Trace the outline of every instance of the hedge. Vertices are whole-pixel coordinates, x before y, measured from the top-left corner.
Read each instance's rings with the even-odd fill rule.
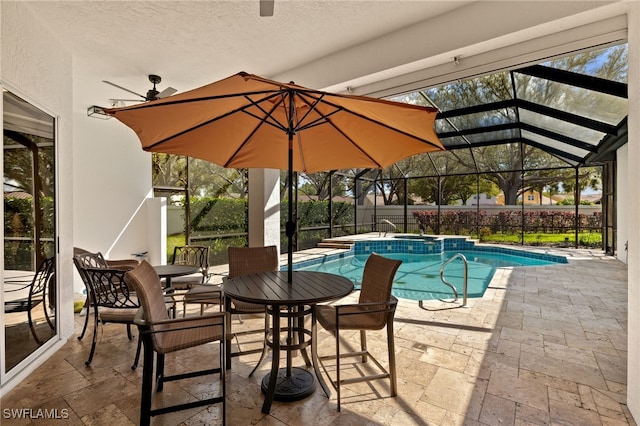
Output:
[[[575,213],[551,211],[531,211],[521,212],[510,210],[501,211],[496,215],[490,215],[483,211],[472,211],[461,210],[457,211],[448,211],[440,213],[440,226],[438,230],[438,213],[434,211],[414,211],[413,215],[421,231],[432,233],[451,234],[459,235],[472,233],[478,228],[487,228],[493,233],[512,233],[524,231],[534,233],[563,233],[575,228]],[[579,227],[585,230],[598,231],[602,229],[602,215],[599,211],[589,215],[585,214],[579,214]]]

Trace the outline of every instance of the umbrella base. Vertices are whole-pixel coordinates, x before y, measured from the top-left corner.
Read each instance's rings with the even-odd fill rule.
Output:
[[[312,373],[302,368],[293,367],[291,370],[291,375],[287,377],[287,369],[283,368],[279,369],[274,396],[274,400],[279,401],[295,401],[303,399],[312,394],[315,389],[315,380]],[[270,377],[272,373],[267,373],[263,379],[261,386],[263,393],[267,392]]]

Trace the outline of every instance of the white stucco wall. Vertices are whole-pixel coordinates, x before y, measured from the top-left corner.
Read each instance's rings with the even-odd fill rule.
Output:
[[[74,245],[92,251],[100,251],[109,259],[133,258],[132,254],[148,251],[153,259],[159,263],[163,244],[152,242],[156,236],[164,232],[162,228],[149,229],[149,223],[160,223],[148,220],[161,213],[148,210],[154,208],[161,208],[164,204],[145,204],[145,200],[152,195],[151,154],[141,150],[139,140],[131,130],[115,119],[105,120],[87,116],[88,105],[80,100],[90,82],[100,78],[100,68],[76,58],[74,62],[74,145],[74,205],[73,209]],[[76,287],[81,289],[81,283],[76,276]]]
[[[72,177],[73,173],[72,134],[73,123],[72,108],[72,57],[32,16],[28,9],[19,2],[0,2],[1,34],[1,56],[0,81],[8,89],[52,115],[57,117],[57,182],[56,197],[58,208],[57,220],[59,241],[60,241],[57,266],[57,275],[59,286],[59,340],[49,342],[31,357],[31,364],[24,370],[15,376],[3,377],[0,392],[2,394],[33,370],[74,332],[73,305],[73,289],[71,285],[73,268],[71,261],[73,233],[72,220]]]

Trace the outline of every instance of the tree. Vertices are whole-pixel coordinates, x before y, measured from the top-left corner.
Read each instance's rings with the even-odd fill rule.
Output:
[[[578,180],[576,204],[581,204],[581,192],[586,189],[589,188],[596,190],[601,190],[601,169],[597,167],[588,167],[586,168],[580,168],[578,174]],[[576,184],[575,173],[572,178],[562,181],[562,188],[568,193],[576,193]]]
[[[153,153],[152,158],[152,181],[154,186],[169,187],[176,187],[178,188],[185,187],[187,183],[187,157],[162,153]]]
[[[234,198],[246,198],[248,189],[248,183],[245,169],[228,169],[207,161],[188,157],[161,153],[154,153],[152,159],[152,176],[154,187],[183,188],[188,184],[192,195],[203,197],[219,197],[226,196]]]
[[[53,139],[14,131],[4,130],[4,178],[5,184],[11,186],[13,191],[22,191],[36,196],[47,197],[53,197],[55,189],[53,178],[54,172]],[[38,188],[39,194],[34,194],[34,187]],[[34,153],[37,153],[37,162],[34,162]],[[38,171],[32,170],[37,163]],[[37,185],[34,179],[38,180]]]
[[[331,178],[333,179],[332,186],[332,196],[340,196],[345,194],[346,190],[344,180],[341,175],[333,175],[328,172],[318,172],[320,173],[302,174],[300,180],[304,182],[299,186],[299,191],[303,194],[317,197],[317,200],[325,200],[329,199],[329,190]]]
[[[189,163],[189,181],[191,193],[203,197],[215,197],[246,198],[248,194],[248,178],[246,169],[236,169],[226,168],[204,160],[190,158]]]
[[[434,105],[443,111],[455,110],[463,106],[468,107],[513,99],[519,99],[564,111],[569,110],[592,117],[595,111],[615,111],[626,107],[626,103],[612,96],[600,95],[582,88],[535,77],[516,71],[477,77],[398,97],[395,100],[425,105]],[[488,174],[504,193],[506,204],[516,204],[519,195],[532,188],[540,188],[557,183],[559,175],[542,170],[547,168],[571,166],[558,154],[557,158],[527,143],[529,139],[534,140],[535,136],[517,128],[509,128],[499,131],[474,133],[464,137],[482,142],[473,148],[467,148],[463,137],[455,136],[461,148],[454,151],[470,151],[471,155],[462,155],[456,157],[466,168]],[[545,129],[549,129],[575,137],[575,127],[554,118],[509,107],[494,110],[454,116],[436,122],[438,132],[483,128],[501,125],[508,126],[519,121]],[[627,51],[626,44],[574,55],[550,61],[542,65],[575,72],[613,80],[626,81],[627,66]],[[499,145],[490,146],[493,140],[500,141]]]

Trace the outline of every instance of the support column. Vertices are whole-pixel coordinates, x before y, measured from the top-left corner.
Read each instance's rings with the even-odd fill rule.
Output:
[[[640,223],[636,220],[628,220],[628,327],[627,380],[627,405],[635,420],[640,419],[640,311],[636,308],[640,302]],[[640,5],[636,2],[630,2],[628,17],[628,59],[629,63],[628,76],[628,150],[627,189],[636,188],[640,178],[640,170],[637,166],[640,162],[640,12]],[[626,195],[626,217],[637,218],[640,211],[640,201],[632,190]],[[624,247],[624,241],[618,241],[618,247]]]
[[[249,215],[248,242],[250,247],[274,245],[278,246],[278,252],[280,252],[280,237],[281,233],[280,224],[280,171],[275,169],[249,169],[249,188],[248,203]]]

